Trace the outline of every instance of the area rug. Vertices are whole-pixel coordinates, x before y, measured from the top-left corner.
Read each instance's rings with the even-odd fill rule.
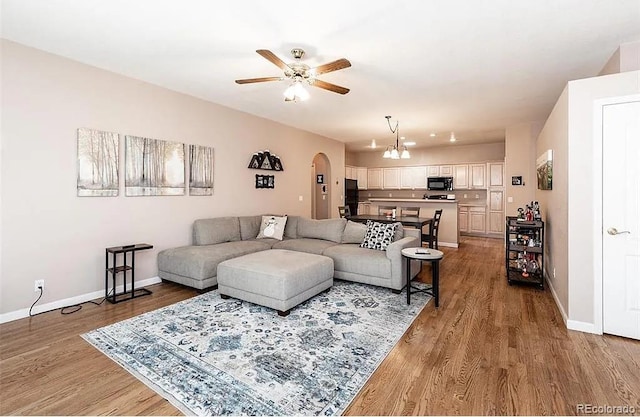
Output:
[[[337,415],[342,413],[431,298],[426,294],[416,293],[407,306],[405,293],[394,294],[390,289],[336,280],[331,289],[294,308],[288,317],[280,317],[274,310],[233,299],[224,300],[214,291],[84,334],[83,338],[169,401],[186,415]]]

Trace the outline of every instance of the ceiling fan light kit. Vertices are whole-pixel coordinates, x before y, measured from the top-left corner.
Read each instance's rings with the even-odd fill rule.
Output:
[[[397,120],[396,123],[395,128],[392,127],[390,122],[391,116],[384,116],[387,120],[391,132],[396,134],[396,141],[395,145],[389,145],[383,154],[383,158],[388,159],[410,159],[410,154],[406,146],[403,145],[402,152],[400,152],[399,141],[399,123]]]
[[[239,79],[235,81],[238,84],[243,84],[274,81],[280,81],[286,79],[293,80],[284,93],[285,101],[292,101],[294,102],[307,100],[310,96],[308,92],[301,83],[306,82],[308,85],[320,88],[343,95],[351,91],[347,88],[320,80],[316,77],[322,74],[339,70],[350,67],[351,63],[346,59],[343,58],[312,68],[300,61],[305,52],[299,48],[293,48],[291,53],[295,60],[292,64],[287,64],[279,58],[272,52],[268,50],[257,50],[256,52],[284,71],[284,77],[266,77],[246,79]]]

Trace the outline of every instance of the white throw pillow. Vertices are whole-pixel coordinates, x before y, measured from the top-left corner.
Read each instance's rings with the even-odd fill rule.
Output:
[[[258,239],[265,238],[270,238],[280,240],[282,241],[287,219],[287,216],[280,217],[274,216],[262,216],[262,220],[260,226],[260,230],[256,238]]]
[[[385,224],[368,220],[367,223],[367,231],[364,239],[359,247],[380,250],[384,250],[394,241],[394,237],[397,226],[398,223]]]

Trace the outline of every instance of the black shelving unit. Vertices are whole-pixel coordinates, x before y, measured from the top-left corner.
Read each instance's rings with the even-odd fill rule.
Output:
[[[109,302],[113,304],[146,295],[150,295],[152,292],[145,288],[135,289],[135,252],[143,250],[152,249],[154,246],[143,243],[105,248],[105,297]],[[123,273],[123,291],[116,294],[116,278],[118,273]],[[117,266],[117,255],[123,254],[122,264]],[[127,287],[127,271],[130,271],[130,280],[129,290]],[[131,265],[127,265],[127,254],[131,252]],[[112,282],[111,295],[109,291],[109,276],[111,276]],[[110,266],[109,257],[110,253],[112,256],[112,261]]]
[[[526,221],[519,220],[515,217],[507,216],[506,220],[505,235],[506,250],[505,257],[505,262],[507,279],[509,284],[519,283],[535,285],[542,290],[544,287],[544,222],[540,220]]]

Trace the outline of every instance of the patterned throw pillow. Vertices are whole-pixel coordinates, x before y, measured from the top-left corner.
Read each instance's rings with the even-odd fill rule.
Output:
[[[256,238],[258,239],[265,238],[270,238],[280,240],[282,240],[287,220],[287,216],[282,217],[272,216],[262,216],[259,233]]]
[[[394,241],[394,237],[397,224],[395,223],[388,224],[370,221],[367,221],[367,230],[364,239],[359,247],[380,250],[384,250]]]

